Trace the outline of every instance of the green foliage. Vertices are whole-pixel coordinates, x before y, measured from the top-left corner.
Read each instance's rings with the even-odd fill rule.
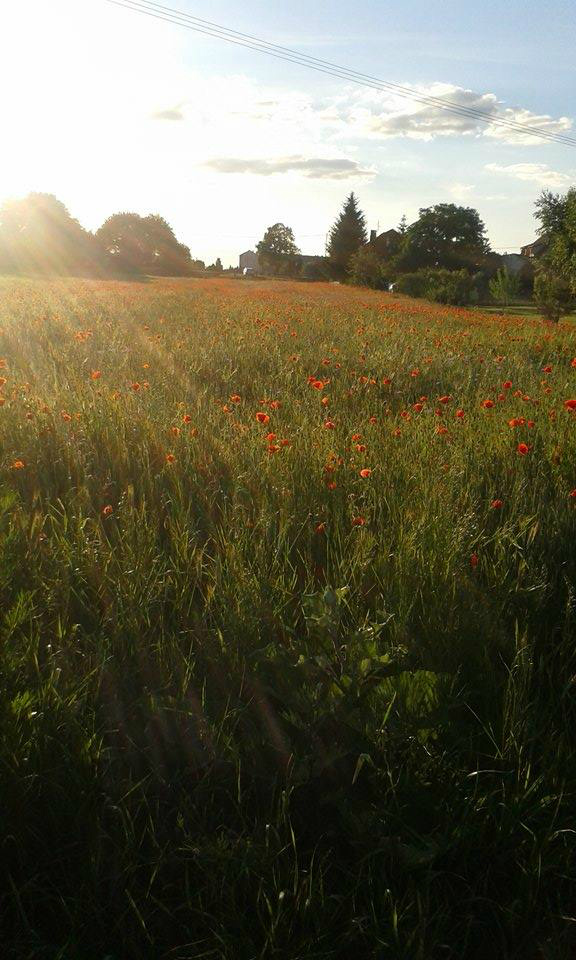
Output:
[[[560,277],[545,265],[536,272],[534,284],[534,301],[537,307],[548,322],[557,323],[562,315],[569,313],[574,300],[569,282],[564,277]]]
[[[339,277],[344,278],[349,270],[351,258],[367,240],[366,222],[364,215],[358,206],[357,198],[352,192],[346,200],[339,216],[331,229],[328,242],[327,252],[335,272]]]
[[[354,284],[382,290],[388,288],[387,269],[375,250],[369,245],[365,245],[357,250],[350,259],[348,273],[350,281]]]
[[[180,276],[189,274],[191,270],[191,258],[189,248],[178,242],[172,229],[166,221],[158,215],[143,217],[134,213],[120,213],[109,217],[96,233],[96,239],[106,253],[109,266],[113,269],[121,272],[139,274]]]
[[[456,305],[466,305],[477,300],[476,285],[476,279],[463,269],[458,271],[441,269],[433,270],[428,269],[400,275],[395,284],[395,291],[414,297],[423,298],[440,303]]]
[[[397,269],[404,271],[412,271],[424,268],[465,269],[474,272],[480,267],[489,250],[485,227],[476,210],[451,204],[438,204],[438,205],[420,210],[418,220],[410,226],[404,234],[402,248],[396,260]]]
[[[262,240],[257,243],[256,248],[260,262],[265,271],[277,275],[291,275],[296,272],[297,266],[294,258],[300,253],[300,249],[296,246],[292,229],[281,223],[276,223],[267,229]]]
[[[515,297],[518,296],[520,289],[520,282],[518,276],[509,272],[506,268],[501,268],[489,283],[489,290],[492,297],[495,301],[507,307]]]
[[[553,274],[559,281],[563,281],[568,285],[572,295],[576,297],[576,187],[573,187],[563,196],[544,190],[536,204],[536,217],[540,222],[541,232],[546,238],[548,245],[544,260],[546,274]],[[540,298],[544,281],[540,281],[538,285]],[[554,294],[547,296],[548,303],[554,299]]]

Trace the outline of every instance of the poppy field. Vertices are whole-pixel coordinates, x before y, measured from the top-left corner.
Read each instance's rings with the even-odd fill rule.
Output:
[[[568,320],[553,328],[534,318],[487,315],[339,285],[219,279],[138,283],[0,278],[0,798],[0,939],[3,957],[34,960],[348,959],[513,958],[555,960],[574,957],[576,758],[576,326]]]

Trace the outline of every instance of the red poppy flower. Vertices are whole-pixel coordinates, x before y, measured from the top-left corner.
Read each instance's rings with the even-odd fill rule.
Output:
[[[22,460],[18,459],[11,464],[11,469],[16,470],[24,469],[25,465],[25,464]]]
[[[286,447],[291,445],[291,441],[288,439],[282,439],[279,441],[280,445],[281,446]]]
[[[321,400],[322,405],[326,407],[329,403],[329,399],[327,396],[323,396]]]
[[[571,366],[574,368],[576,368],[576,357],[571,360]]]
[[[565,408],[571,410],[576,410],[576,399],[569,399],[564,402],[564,404]]]
[[[421,412],[423,408],[423,404],[419,402],[413,404],[413,411],[414,409],[417,413]]]
[[[382,382],[383,385],[390,385],[391,383],[392,382],[390,378],[383,378],[381,382]],[[576,364],[574,364],[575,365],[576,367]]]
[[[315,529],[315,533],[318,534],[324,534],[325,532],[326,527],[325,523],[321,522],[316,525]]]
[[[357,444],[355,447],[356,451],[362,453],[366,451],[366,446],[363,444]]]
[[[165,458],[166,462],[170,464],[175,462],[176,458],[174,454],[172,453],[167,453]]]
[[[530,448],[526,443],[522,442],[517,445],[517,450],[518,454],[524,456],[528,453]]]
[[[139,382],[133,382],[131,385],[131,389],[135,392],[136,392],[140,389],[140,385],[141,386]]]
[[[100,370],[93,370],[90,375],[92,380],[96,380],[101,378],[101,374],[102,375]]]
[[[113,513],[113,509],[112,505],[107,505],[103,507],[102,511],[101,511],[103,516],[106,517],[112,514]]]
[[[491,501],[491,508],[496,509],[501,509],[503,506],[503,500],[499,499],[495,499]]]
[[[179,436],[180,434],[180,428],[175,426],[174,425],[171,429],[171,433],[175,436]]]
[[[256,413],[255,417],[258,422],[263,424],[267,424],[271,418],[265,412],[261,412],[261,411]]]
[[[271,454],[278,452],[280,450],[280,446],[276,444],[270,444],[268,447],[268,452]]]
[[[365,478],[369,478],[372,474],[372,470],[369,468],[362,468],[359,473],[360,477]]]
[[[352,523],[353,526],[364,526],[366,522],[364,518],[360,516],[356,516],[358,517],[353,518]]]
[[[456,411],[456,417],[462,419],[465,415],[464,410],[460,409]]]
[[[573,499],[576,499],[576,488],[569,493],[569,497]]]
[[[266,435],[266,441],[267,439],[270,443],[271,442],[275,440],[277,436],[275,433],[271,432]]]
[[[335,423],[330,420],[326,420],[324,424],[324,428],[327,429],[335,429]]]
[[[313,380],[311,384],[312,387],[317,390],[323,390],[324,388],[324,382],[321,380]]]
[[[241,398],[239,394],[235,394],[230,397],[230,401],[233,403],[237,404],[241,402]]]
[[[502,385],[505,390],[511,389],[512,387],[512,381],[508,380],[502,384]]]
[[[470,564],[473,569],[475,569],[478,565],[478,555],[475,553],[473,553],[470,558]]]
[[[438,397],[438,402],[444,404],[448,404],[451,400],[451,396],[447,395],[445,395],[439,398]]]
[[[188,424],[191,422],[192,418],[190,415],[186,414],[182,417],[183,423]]]
[[[494,401],[490,399],[487,399],[482,402],[481,406],[484,408],[489,409],[493,407],[494,407]]]
[[[542,368],[544,373],[551,373],[552,371],[552,367],[551,365],[547,365]]]
[[[443,435],[448,433],[448,429],[446,427],[442,426],[437,426],[435,433],[439,435]]]

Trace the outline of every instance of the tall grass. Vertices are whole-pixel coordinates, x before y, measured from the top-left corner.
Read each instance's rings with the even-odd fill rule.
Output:
[[[142,284],[0,280],[0,373],[5,378],[0,409],[0,735],[1,843],[0,932],[4,956],[40,960],[243,958],[568,958],[574,956],[575,652],[576,414],[565,401],[576,397],[576,329],[566,322],[553,330],[527,318],[498,318],[326,285],[186,281]]]

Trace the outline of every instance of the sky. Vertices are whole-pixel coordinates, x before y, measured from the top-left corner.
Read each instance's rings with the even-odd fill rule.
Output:
[[[355,191],[370,230],[396,227],[403,214],[412,223],[420,208],[447,201],[477,208],[485,223],[493,249],[515,251],[535,237],[534,203],[543,188],[561,192],[576,184],[576,148],[539,140],[267,56],[101,0],[0,0],[0,201],[36,190],[55,194],[84,226],[93,231],[114,212],[160,213],[197,258],[237,265],[239,253],[254,247],[268,226],[279,221],[291,226],[303,254],[323,254],[327,234],[349,192]],[[481,3],[459,0],[329,0],[274,2],[259,0],[164,0],[164,5],[426,94],[576,138],[575,5],[572,0],[485,0]]]

